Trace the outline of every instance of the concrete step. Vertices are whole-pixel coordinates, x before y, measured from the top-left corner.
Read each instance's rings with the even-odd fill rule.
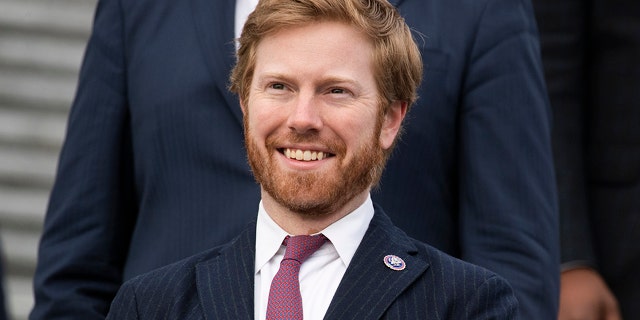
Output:
[[[59,73],[67,76],[77,74],[80,66],[86,42],[86,38],[71,38],[53,37],[48,35],[34,34],[27,34],[14,31],[0,33],[0,61],[5,68],[11,68],[15,70],[23,69],[34,71],[49,73]]]
[[[26,188],[32,188],[36,190],[50,189],[52,185],[57,165],[58,153],[54,152],[26,148],[6,146],[0,149],[0,185],[9,187]]]
[[[0,103],[22,107],[67,113],[76,90],[77,80],[77,74],[65,75],[46,73],[34,71],[25,71],[20,69],[6,68],[0,69]]]
[[[63,142],[66,128],[67,112],[46,112],[39,110],[33,110],[22,107],[12,107],[4,105],[0,102],[0,146],[23,146],[33,148],[40,148],[44,151],[48,150],[54,152],[58,151]]]
[[[22,230],[28,233],[37,232],[41,232],[50,191],[47,189],[22,188],[5,186],[0,186],[0,201],[3,205],[0,208],[0,226],[17,230]]]
[[[29,32],[61,36],[86,38],[89,33],[93,17],[96,0],[58,0],[54,1],[40,0],[2,0],[0,3],[0,29],[8,30],[17,29],[24,30]]]
[[[19,276],[32,276],[34,272],[36,263],[38,245],[40,234],[35,232],[30,233],[3,227],[0,231],[2,232],[2,238],[5,261],[4,264],[7,274]]]

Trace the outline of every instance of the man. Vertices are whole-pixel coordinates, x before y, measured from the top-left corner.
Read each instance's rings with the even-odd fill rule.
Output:
[[[541,33],[542,53],[554,115],[554,155],[557,169],[561,226],[561,242],[563,266],[559,320],[590,320],[636,319],[640,317],[640,245],[640,127],[640,62],[640,45],[639,2],[628,0],[621,1],[538,0],[534,2]]]
[[[251,168],[261,188],[261,203],[257,222],[229,244],[195,256],[128,282],[114,301],[109,319],[266,319],[338,319],[414,318],[419,319],[509,319],[516,316],[517,302],[506,282],[487,271],[445,255],[408,237],[393,225],[380,208],[374,208],[369,197],[370,187],[378,181],[410,104],[414,101],[422,70],[420,55],[408,27],[393,7],[385,1],[333,0],[263,0],[249,17],[241,37],[237,65],[232,74],[231,88],[239,94],[244,118],[245,143]],[[285,258],[291,242],[308,235],[317,233],[319,250],[303,260],[299,271],[301,300],[279,299],[292,293],[274,291],[280,268],[286,268],[280,244],[285,240]],[[383,263],[390,253],[397,265]]]
[[[233,239],[253,217],[261,195],[247,164],[242,135],[242,114],[236,98],[227,91],[228,75],[234,61],[234,17],[246,3],[220,0],[99,0],[93,32],[87,48],[41,242],[34,285],[36,302],[30,319],[57,319],[72,315],[82,319],[102,319],[122,281]],[[556,197],[550,145],[549,112],[539,54],[535,21],[529,1],[503,0],[393,0],[415,34],[422,34],[418,44],[426,67],[418,101],[405,126],[402,142],[397,145],[373,198],[387,210],[393,222],[411,236],[455,256],[490,269],[507,279],[517,294],[522,319],[552,319],[557,313],[558,287],[558,260]]]

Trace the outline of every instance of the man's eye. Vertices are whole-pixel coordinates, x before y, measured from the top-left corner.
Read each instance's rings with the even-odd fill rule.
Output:
[[[285,88],[284,84],[278,83],[273,83],[275,84],[271,84],[271,88],[273,89],[280,90],[284,90]]]
[[[345,90],[340,88],[332,88],[330,91],[330,93],[335,94],[341,94],[345,93]]]

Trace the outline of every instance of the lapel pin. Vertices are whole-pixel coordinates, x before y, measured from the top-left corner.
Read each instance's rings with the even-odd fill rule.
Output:
[[[399,257],[395,255],[388,255],[384,257],[384,262],[386,266],[393,270],[398,271],[404,270],[406,266],[405,262]]]

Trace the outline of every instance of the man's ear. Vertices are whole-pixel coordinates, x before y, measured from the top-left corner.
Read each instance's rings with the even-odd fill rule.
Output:
[[[397,101],[392,102],[384,116],[383,122],[380,135],[380,144],[382,148],[386,150],[390,148],[393,144],[397,135],[398,135],[403,120],[407,112],[408,108],[408,103],[405,101]]]

